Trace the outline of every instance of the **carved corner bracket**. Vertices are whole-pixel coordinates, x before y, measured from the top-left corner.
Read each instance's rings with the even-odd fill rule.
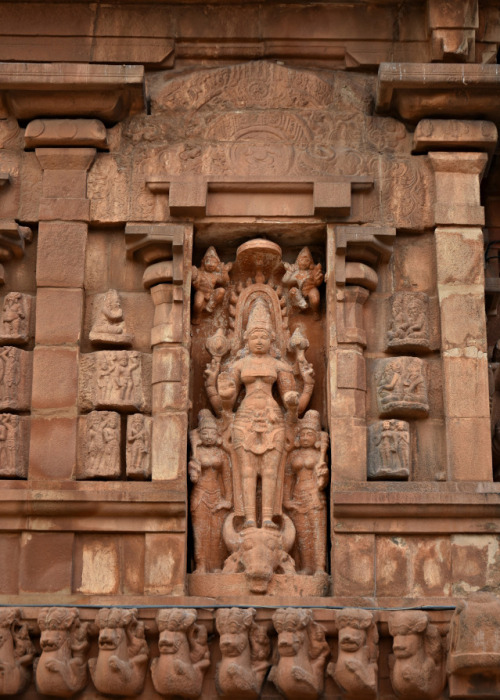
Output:
[[[115,122],[144,109],[144,67],[131,65],[41,63],[19,63],[1,62],[0,67],[0,94],[4,99],[10,114],[19,119],[32,119],[40,116],[49,117],[96,117],[108,122]]]

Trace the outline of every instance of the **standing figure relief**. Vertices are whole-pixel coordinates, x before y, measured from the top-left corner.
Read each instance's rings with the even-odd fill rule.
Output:
[[[323,491],[329,481],[326,460],[328,436],[322,432],[319,413],[312,410],[303,420],[314,424],[309,440],[299,420],[309,404],[315,385],[314,368],[304,355],[310,343],[299,325],[290,337],[288,314],[296,302],[283,283],[286,275],[279,246],[269,241],[256,239],[238,247],[235,265],[227,267],[228,298],[217,315],[229,327],[226,333],[221,327],[205,341],[212,358],[204,370],[204,386],[211,410],[205,409],[199,413],[199,427],[191,433],[192,455],[188,471],[194,484],[191,501],[197,572],[244,573],[250,591],[265,594],[274,574],[295,573],[295,563],[290,554],[297,535],[299,549],[302,553],[302,573],[324,572],[326,556],[326,506]],[[313,520],[320,533],[311,558],[304,554]],[[289,459],[292,480],[300,485],[296,490],[291,484],[285,496],[285,473],[288,455],[297,438],[297,448]],[[309,293],[311,309],[319,308],[319,292],[315,286]],[[236,274],[236,281],[229,280],[229,270]]]

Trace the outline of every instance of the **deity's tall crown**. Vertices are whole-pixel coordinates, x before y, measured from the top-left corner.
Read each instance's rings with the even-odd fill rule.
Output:
[[[274,335],[274,330],[271,318],[271,316],[268,304],[259,296],[255,302],[254,302],[250,311],[247,323],[246,332],[247,336],[253,331],[257,329],[267,331],[270,335]]]

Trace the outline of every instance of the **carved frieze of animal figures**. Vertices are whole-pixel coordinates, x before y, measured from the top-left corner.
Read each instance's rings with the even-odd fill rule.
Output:
[[[160,656],[152,660],[151,671],[154,688],[159,693],[169,698],[179,697],[192,699],[199,698],[201,694],[205,671],[210,666],[210,656],[207,643],[207,629],[202,625],[196,624],[197,614],[195,609],[186,609],[171,608],[159,610],[156,619],[159,632],[159,640],[158,644]]]
[[[93,683],[98,691],[105,694],[131,696],[139,694],[143,688],[146,674],[148,657],[148,649],[144,633],[144,624],[137,620],[137,609],[104,608],[98,611],[95,622],[99,630],[99,652],[97,658],[90,659],[88,663]]]
[[[270,673],[270,679],[288,700],[317,700],[323,692],[324,686],[324,673],[326,661],[330,653],[329,647],[326,641],[324,628],[314,621],[312,611],[307,609],[293,608],[281,608],[275,612],[272,619],[278,635],[278,645],[279,659],[277,665],[273,666]]]
[[[378,631],[371,612],[361,609],[347,608],[336,612],[336,622],[338,630],[338,645],[339,649],[337,662],[329,664],[327,672],[335,681],[341,690],[345,700],[374,700],[377,696],[378,660]]]
[[[389,663],[392,686],[397,696],[405,700],[437,700],[441,695],[445,686],[446,678],[442,638],[436,626],[431,624],[427,614],[422,611],[403,611],[394,613],[389,620],[389,631],[393,638],[393,656],[389,656]]]
[[[255,622],[256,611],[252,608],[224,608],[218,610],[216,614],[216,625],[220,638],[220,647],[222,658],[217,668],[216,681],[218,692],[221,697],[234,700],[257,700],[260,695],[265,676],[269,667],[270,643],[266,630]]]
[[[39,612],[38,623],[41,631],[40,644],[42,651],[36,670],[36,685],[39,693],[60,697],[70,697],[74,694],[84,689],[87,682],[87,659],[86,654],[88,647],[87,632],[88,624],[80,622],[77,608],[60,608],[44,608]]]
[[[266,593],[274,573],[295,573],[295,562],[288,553],[292,547],[295,537],[295,529],[291,520],[287,516],[283,516],[283,525],[281,530],[268,528],[246,527],[237,532],[234,526],[234,517],[231,513],[225,520],[223,530],[223,539],[231,554],[224,564],[223,573],[244,573],[249,590],[253,593],[262,594]]]
[[[35,651],[29,636],[27,623],[22,621],[21,612],[18,608],[1,608],[0,613],[0,695],[12,695],[22,692],[28,685],[31,675],[31,667]]]

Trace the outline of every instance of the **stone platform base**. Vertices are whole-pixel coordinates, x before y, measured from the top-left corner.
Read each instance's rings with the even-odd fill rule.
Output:
[[[244,573],[230,574],[220,574],[216,573],[204,574],[193,573],[188,576],[188,595],[193,596],[200,596],[216,598],[222,596],[236,596],[250,593]],[[327,573],[310,576],[297,574],[276,574],[272,578],[267,591],[264,595],[287,596],[291,597],[300,596],[322,596],[329,595],[330,582]]]

